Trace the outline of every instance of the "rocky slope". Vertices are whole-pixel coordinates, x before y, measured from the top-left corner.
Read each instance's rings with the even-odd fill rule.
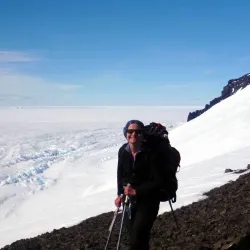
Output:
[[[152,250],[161,250],[166,249],[173,250],[180,249],[191,250],[234,249],[250,249],[250,175],[249,171],[241,175],[236,181],[228,183],[205,194],[208,198],[202,200],[181,208],[175,210],[175,214],[178,219],[179,229],[176,228],[175,222],[171,213],[165,213],[159,216],[154,225],[150,245]],[[77,225],[68,228],[64,228],[40,235],[34,238],[19,240],[1,249],[5,250],[47,249],[88,250],[103,250],[107,239],[109,226],[113,217],[113,212],[109,212],[86,220]],[[119,230],[119,221],[118,219],[111,240],[109,249],[115,249]],[[123,249],[127,249],[128,240],[126,232],[122,239]],[[234,173],[224,173],[227,174],[236,174]]]
[[[250,85],[250,74],[247,74],[237,79],[232,79],[228,81],[228,83],[223,89],[220,96],[214,99],[208,104],[206,104],[204,109],[200,110],[197,110],[193,112],[190,112],[188,116],[187,121],[194,119],[205,112],[212,107],[221,101],[229,97],[234,94],[240,89],[242,89],[249,85]]]

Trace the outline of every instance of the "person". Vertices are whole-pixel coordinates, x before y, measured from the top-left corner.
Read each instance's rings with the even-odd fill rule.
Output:
[[[117,196],[115,200],[115,205],[119,208],[127,195],[131,203],[131,217],[129,220],[127,213],[125,218],[127,223],[126,224],[130,237],[130,250],[148,250],[149,248],[150,233],[155,220],[156,220],[158,214],[160,203],[159,195],[160,189],[163,185],[163,175],[161,171],[161,167],[162,163],[161,158],[152,151],[146,148],[144,142],[143,130],[144,124],[138,120],[129,120],[126,124],[123,130],[125,136],[128,142],[121,146],[118,153],[117,180]],[[130,186],[126,186],[129,182]]]

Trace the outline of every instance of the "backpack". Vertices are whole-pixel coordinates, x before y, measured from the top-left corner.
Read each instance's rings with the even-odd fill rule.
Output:
[[[165,127],[158,123],[153,122],[148,125],[144,127],[143,132],[145,140],[144,145],[154,151],[154,152],[159,153],[164,157],[164,166],[165,164],[164,170],[165,186],[161,189],[160,194],[160,201],[163,202],[167,201],[172,200],[172,202],[176,202],[176,192],[178,188],[178,181],[176,175],[177,171],[180,166],[181,156],[179,151],[175,147],[171,146],[168,136],[168,132]]]

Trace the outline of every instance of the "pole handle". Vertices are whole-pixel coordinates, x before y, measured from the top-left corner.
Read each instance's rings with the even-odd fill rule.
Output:
[[[128,195],[126,195],[125,202],[126,205],[128,203],[128,199],[129,199]],[[129,183],[128,182],[127,187],[130,187],[132,185]]]

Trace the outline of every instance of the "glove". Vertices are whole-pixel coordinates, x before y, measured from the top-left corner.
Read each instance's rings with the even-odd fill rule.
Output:
[[[122,196],[118,196],[115,200],[115,204],[117,208],[118,206],[118,209],[121,205],[122,201]]]

